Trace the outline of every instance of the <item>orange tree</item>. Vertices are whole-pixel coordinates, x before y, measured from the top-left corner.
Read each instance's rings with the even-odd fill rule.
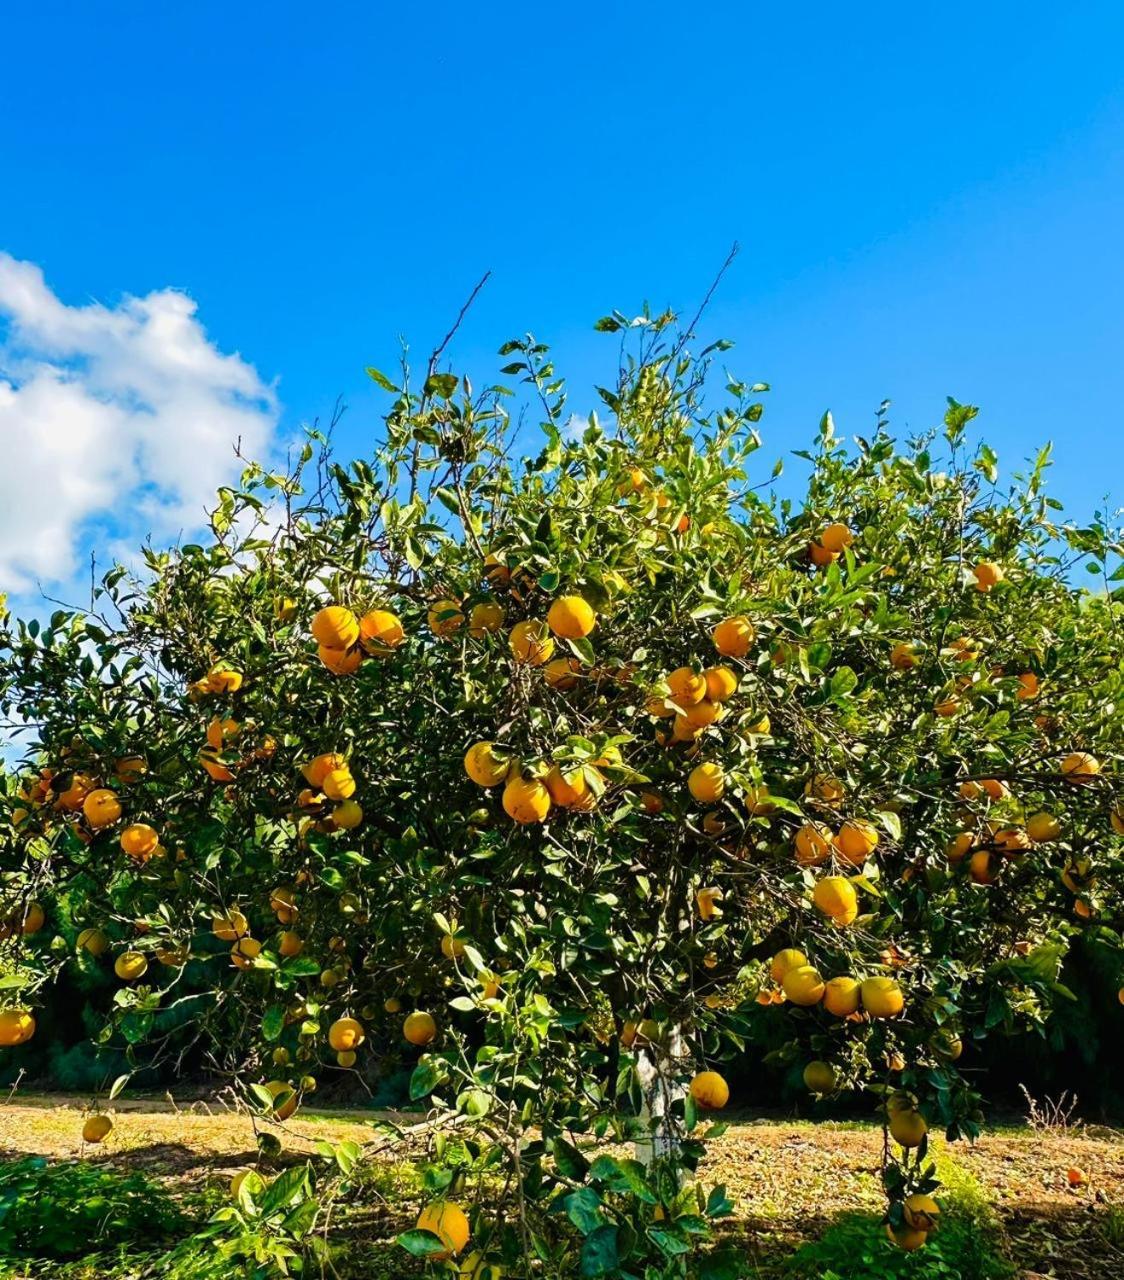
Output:
[[[298,1105],[316,1070],[364,1072],[376,1046],[400,1045],[415,1060],[410,1093],[430,1107],[423,1214],[401,1242],[437,1273],[714,1278],[738,1274],[736,1257],[710,1248],[711,1222],[731,1206],[692,1177],[729,1090],[720,1070],[764,1018],[784,1027],[783,1060],[800,1064],[814,1094],[864,1089],[886,1124],[887,1234],[903,1248],[922,1246],[940,1214],[925,1133],[975,1134],[980,1102],[956,1064],[982,1036],[1045,1021],[1069,938],[1088,929],[1115,943],[1121,862],[1121,610],[1112,530],[1063,524],[1043,489],[1046,453],[1002,491],[993,452],[966,444],[974,408],[950,402],[942,430],[898,445],[884,422],[847,448],[822,421],[802,502],[782,501],[754,465],[763,384],[715,383],[716,346],[693,358],[669,315],[598,323],[623,339],[619,374],[597,415],[575,429],[547,349],[529,337],[500,349],[526,400],[431,367],[420,387],[370,371],[392,400],[374,457],[345,466],[314,436],[289,473],[248,465],[239,488],[222,491],[204,542],[145,553],[142,577],[111,571],[88,611],[58,611],[46,625],[6,623],[2,701],[25,721],[26,758],[4,810],[4,1052],[19,1054],[67,951],[54,940],[61,918],[74,923],[80,963],[114,970],[117,991],[102,1036],[140,1062],[196,1038],[282,1120]],[[1093,592],[1072,585],[1080,563],[1099,575]],[[251,1211],[252,1185],[230,1215]]]

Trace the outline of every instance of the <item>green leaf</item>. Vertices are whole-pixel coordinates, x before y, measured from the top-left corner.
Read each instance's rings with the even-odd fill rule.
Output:
[[[616,1226],[605,1225],[597,1228],[589,1234],[583,1244],[580,1256],[579,1275],[583,1277],[595,1277],[606,1276],[616,1271],[619,1265],[618,1230]]]
[[[262,1019],[262,1034],[264,1039],[270,1042],[276,1041],[282,1033],[285,1025],[285,1009],[280,1005],[274,1004],[267,1009]]]
[[[131,1073],[126,1073],[116,1078],[113,1083],[108,1094],[108,1099],[112,1101],[118,1096],[127,1084],[131,1077]]]
[[[552,1203],[552,1208],[565,1213],[577,1229],[587,1235],[602,1224],[601,1201],[596,1191],[589,1187],[582,1187],[558,1198]]]
[[[589,1169],[589,1162],[576,1147],[560,1136],[556,1136],[552,1141],[552,1152],[555,1163],[562,1175],[576,1181],[584,1180]]]
[[[437,1085],[445,1079],[444,1065],[440,1059],[427,1058],[419,1061],[412,1074],[409,1085],[409,1096],[413,1102],[429,1095]]]
[[[448,1252],[448,1247],[440,1238],[430,1232],[413,1229],[399,1235],[396,1239],[396,1243],[415,1257],[424,1258],[442,1255]]]
[[[858,677],[852,668],[848,666],[842,666],[833,673],[830,683],[830,692],[833,699],[843,698],[850,694],[857,686],[859,682]]]
[[[372,367],[367,367],[365,371],[368,377],[372,379],[376,384],[385,390],[396,393],[399,389],[387,376],[377,369]]]

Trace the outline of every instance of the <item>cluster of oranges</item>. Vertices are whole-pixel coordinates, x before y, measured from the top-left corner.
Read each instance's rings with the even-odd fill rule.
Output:
[[[299,792],[297,799],[299,815],[303,823],[325,833],[340,830],[353,830],[363,822],[363,809],[355,797],[357,782],[345,757],[334,752],[319,754],[300,768],[308,787]]]
[[[400,619],[393,613],[384,609],[373,609],[359,617],[347,607],[335,604],[320,609],[312,619],[311,632],[317,644],[320,661],[334,674],[342,676],[354,674],[366,656],[386,657],[405,642],[406,634]]]

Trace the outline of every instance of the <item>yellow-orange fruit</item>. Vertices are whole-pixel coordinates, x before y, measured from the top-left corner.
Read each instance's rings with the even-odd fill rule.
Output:
[[[291,1117],[295,1112],[299,1104],[299,1097],[297,1092],[289,1083],[282,1081],[271,1081],[266,1083],[264,1087],[268,1090],[274,1100],[272,1112],[274,1118],[282,1122]]]
[[[834,1091],[836,1086],[836,1080],[834,1068],[828,1063],[821,1060],[814,1060],[806,1065],[803,1072],[803,1082],[810,1092],[820,1095],[828,1094]]]
[[[116,958],[114,969],[117,977],[124,981],[135,981],[145,974],[148,966],[146,957],[143,953],[136,951],[126,951]]]
[[[212,920],[212,933],[221,940],[232,942],[245,935],[249,932],[248,923],[244,914],[236,909],[231,909],[220,915],[213,915]]]
[[[690,1083],[689,1091],[697,1106],[704,1110],[718,1110],[726,1106],[729,1100],[729,1086],[721,1074],[714,1071],[704,1071],[695,1075]]]
[[[360,634],[359,621],[350,609],[339,605],[330,605],[319,610],[313,618],[311,624],[311,634],[321,649],[346,650],[357,644]]]
[[[281,956],[287,958],[299,955],[304,949],[304,940],[299,934],[292,930],[285,930],[280,934],[278,951]]]
[[[818,822],[805,822],[797,832],[794,840],[797,863],[802,866],[820,866],[830,858],[833,837],[830,829],[826,824]]]
[[[103,929],[93,927],[82,929],[78,936],[76,942],[76,949],[87,951],[91,956],[100,957],[108,948],[110,939]]]
[[[502,802],[505,812],[516,822],[522,825],[544,822],[549,813],[551,802],[550,794],[545,784],[539,779],[514,776],[507,783],[503,792]]]
[[[830,552],[838,553],[852,544],[854,537],[853,533],[845,523],[835,522],[828,525],[821,533],[819,539],[820,544]]]
[[[767,786],[763,785],[747,787],[745,795],[745,805],[748,812],[751,816],[767,816],[775,812],[776,806],[771,797]]]
[[[25,1043],[32,1038],[36,1029],[36,1020],[28,1010],[20,1008],[9,1008],[0,1011],[0,1047],[14,1047]]]
[[[465,618],[460,604],[453,600],[445,599],[435,602],[428,610],[427,617],[428,625],[435,636],[442,638],[450,636],[463,626]]]
[[[556,636],[567,639],[578,639],[589,635],[596,627],[596,615],[592,607],[580,596],[570,595],[557,598],[551,605],[547,615],[547,624]]]
[[[876,828],[868,821],[858,819],[845,822],[836,836],[834,843],[843,860],[856,867],[862,865],[878,845],[879,837]]]
[[[820,1002],[825,992],[825,984],[819,973],[813,966],[805,964],[792,967],[785,972],[781,983],[785,996],[794,1004],[804,1007],[810,1007]]]
[[[1022,700],[1032,700],[1038,696],[1040,684],[1038,676],[1031,671],[1018,675],[1018,682],[1017,699]]]
[[[865,979],[861,985],[861,996],[863,1008],[874,1018],[889,1018],[901,1013],[904,1007],[904,996],[898,983],[894,978],[878,976]]]
[[[437,1033],[437,1029],[435,1021],[429,1013],[421,1011],[415,1011],[408,1015],[403,1024],[403,1034],[405,1039],[412,1044],[419,1047],[424,1047],[433,1041]]]
[[[1004,571],[997,563],[989,561],[980,561],[973,570],[976,581],[976,590],[986,593],[1005,578]]]
[[[706,687],[706,697],[713,703],[722,703],[734,695],[738,687],[738,679],[735,673],[728,667],[720,665],[708,668],[702,672]]]
[[[543,678],[550,687],[561,690],[568,690],[576,686],[581,669],[581,665],[575,657],[562,657],[551,660],[543,666]]]
[[[828,876],[817,881],[813,891],[813,902],[817,908],[840,925],[848,925],[854,921],[858,914],[857,894],[851,882],[843,876]]]
[[[85,1121],[82,1130],[82,1141],[93,1145],[101,1142],[113,1131],[113,1123],[110,1117],[103,1114],[89,1116]]]
[[[437,1237],[445,1246],[445,1252],[427,1255],[438,1260],[447,1259],[460,1253],[468,1243],[471,1233],[469,1221],[463,1210],[452,1201],[437,1201],[423,1209],[417,1220],[416,1230],[426,1231]]]
[[[893,646],[890,656],[890,663],[893,668],[900,671],[910,670],[916,667],[919,662],[915,646],[908,642],[899,642]]]
[[[159,836],[154,828],[144,823],[133,823],[124,828],[120,837],[120,845],[124,852],[132,858],[143,861],[151,857],[159,844]]]
[[[693,769],[688,779],[688,789],[695,800],[703,804],[715,803],[723,795],[726,783],[724,774],[720,766],[712,762],[704,762]]]
[[[827,804],[837,804],[844,798],[845,792],[843,785],[839,779],[829,774],[817,773],[805,785],[805,794]]]
[[[751,621],[743,615],[735,615],[724,619],[715,626],[712,633],[712,640],[716,649],[723,657],[745,658],[756,636],[756,631]]]
[[[782,983],[785,975],[790,969],[803,966],[808,964],[808,958],[802,951],[796,948],[785,948],[775,954],[771,960],[770,969],[770,975],[773,982],[778,984]]]
[[[473,606],[469,616],[469,632],[474,638],[481,639],[486,635],[496,633],[502,628],[505,618],[505,612],[502,606],[493,601],[482,601]]]
[[[369,653],[378,654],[399,647],[406,639],[402,621],[391,611],[380,609],[374,609],[363,615],[359,621],[359,631],[360,643]]]
[[[331,800],[337,802],[350,798],[356,790],[356,782],[349,768],[345,767],[329,771],[325,776],[322,783],[322,789],[325,795]]]
[[[889,1128],[891,1135],[902,1147],[911,1148],[919,1146],[927,1132],[927,1123],[921,1113],[911,1107],[899,1108],[890,1108]]]
[[[83,814],[91,828],[98,830],[115,823],[121,816],[122,808],[116,793],[109,789],[99,788],[90,791],[85,797],[82,803]]]
[[[853,977],[841,976],[830,979],[825,985],[823,1003],[828,1012],[838,1017],[846,1017],[856,1012],[860,1002],[860,984]]]
[[[249,936],[240,938],[231,945],[231,956],[234,966],[243,969],[252,969],[255,958],[260,954],[263,945],[257,940]]]
[[[318,656],[325,667],[335,675],[342,676],[354,674],[358,669],[363,659],[363,652],[358,646],[349,650],[339,650],[321,646],[318,650]]]
[[[687,708],[701,701],[705,697],[707,685],[704,675],[688,667],[679,667],[666,676],[665,681],[669,688],[671,701],[681,708]]]
[[[332,1023],[328,1032],[328,1041],[331,1048],[338,1052],[357,1049],[365,1040],[365,1031],[361,1023],[353,1017],[343,1017]]]
[[[554,654],[555,643],[545,622],[533,618],[516,623],[509,635],[509,647],[515,661],[532,666],[543,666]]]
[[[1068,754],[1063,758],[1060,768],[1064,778],[1071,783],[1086,783],[1090,781],[1100,773],[1101,767],[1099,760],[1088,752],[1075,751]]]

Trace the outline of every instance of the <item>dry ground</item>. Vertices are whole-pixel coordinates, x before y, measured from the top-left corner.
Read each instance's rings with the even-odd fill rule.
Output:
[[[983,1137],[975,1146],[934,1144],[938,1157],[975,1179],[997,1210],[1012,1256],[1028,1275],[1044,1275],[1066,1280],[1120,1280],[1124,1275],[1124,1134],[1104,1129],[1075,1130],[1063,1134],[1009,1130]],[[838,1213],[859,1209],[880,1212],[882,1203],[878,1174],[882,1133],[868,1126],[744,1119],[714,1144],[703,1178],[725,1183],[737,1207],[737,1230],[754,1256],[775,1256],[820,1233]],[[223,1181],[256,1159],[251,1118],[215,1103],[196,1102],[175,1106],[163,1102],[117,1099],[115,1132],[102,1149],[86,1148],[86,1156],[149,1173],[179,1190]],[[82,1154],[80,1100],[22,1096],[0,1107],[0,1154],[69,1158]],[[290,1155],[310,1151],[316,1138],[367,1140],[372,1136],[361,1113],[305,1109],[286,1126],[285,1149]],[[1073,1189],[1066,1177],[1071,1167],[1084,1171],[1087,1185]],[[391,1212],[379,1225],[388,1234],[401,1225]]]

